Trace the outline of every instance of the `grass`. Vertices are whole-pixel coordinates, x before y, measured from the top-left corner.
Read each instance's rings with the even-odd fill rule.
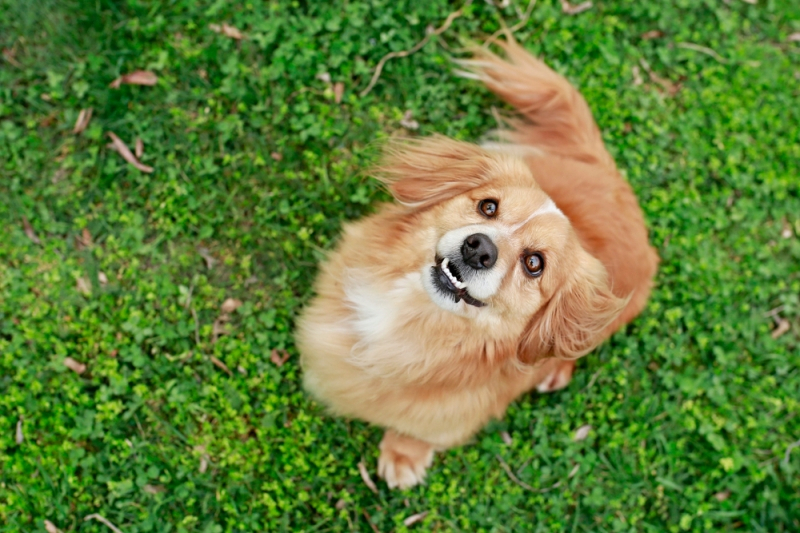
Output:
[[[634,323],[581,362],[571,387],[555,395],[523,397],[469,445],[437,456],[426,485],[406,492],[370,491],[357,472],[361,460],[374,476],[380,430],[329,416],[303,393],[291,329],[299,309],[308,298],[316,264],[334,244],[342,223],[365,214],[385,194],[362,170],[375,159],[375,141],[404,131],[399,121],[411,110],[422,134],[439,133],[474,141],[495,124],[489,109],[499,103],[481,87],[452,75],[449,60],[462,44],[516,23],[527,4],[514,0],[506,8],[475,0],[446,31],[412,56],[389,60],[372,92],[359,97],[384,54],[410,48],[462,4],[436,1],[323,2],[0,0],[0,46],[7,50],[0,65],[0,384],[0,531],[44,531],[46,518],[63,531],[108,532],[108,526],[84,517],[97,513],[126,533],[157,531],[718,531],[785,532],[800,530],[800,449],[786,451],[800,436],[800,43],[788,39],[800,29],[800,4],[792,0],[627,2],[601,1],[582,14],[566,15],[557,0],[541,0],[516,37],[579,86],[596,114],[610,149],[639,196],[662,261],[650,306]],[[140,136],[152,174],[139,172],[106,147],[110,130],[130,145]],[[154,87],[107,87],[117,76],[138,69],[153,70],[160,78]],[[78,112],[92,106],[95,114],[86,132],[71,133]],[[225,21],[248,35],[240,42],[208,29]],[[243,301],[226,325],[218,320],[227,297]],[[341,103],[322,73],[345,85]],[[593,426],[586,440],[574,442],[573,433],[585,423]],[[87,367],[78,375],[62,363],[68,356]],[[790,330],[773,339],[776,321],[786,320]],[[271,351],[290,354],[281,367],[271,361]],[[404,519],[427,510],[424,520],[406,527]]]

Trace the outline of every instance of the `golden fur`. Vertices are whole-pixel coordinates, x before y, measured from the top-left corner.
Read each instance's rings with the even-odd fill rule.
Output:
[[[641,311],[648,296],[658,260],[649,244],[643,217],[631,188],[619,175],[582,96],[564,79],[512,41],[502,44],[507,60],[482,50],[464,64],[468,72],[517,109],[521,117],[509,121],[510,129],[498,133],[504,142],[483,147],[439,137],[392,143],[376,173],[388,186],[398,203],[381,205],[376,214],[346,226],[340,244],[323,265],[315,286],[316,295],[299,320],[297,336],[306,389],[337,415],[357,418],[388,428],[380,449],[379,473],[391,487],[409,487],[421,481],[435,450],[463,444],[492,417],[501,417],[512,400],[533,388],[545,393],[568,385],[576,359],[586,354]],[[473,230],[488,235],[496,247],[496,264],[462,277],[469,294],[486,304],[481,308],[437,290],[433,277],[445,248]],[[540,277],[530,277],[519,259],[532,250],[542,255],[545,267]],[[489,219],[475,207],[484,199],[497,199],[497,215]]]

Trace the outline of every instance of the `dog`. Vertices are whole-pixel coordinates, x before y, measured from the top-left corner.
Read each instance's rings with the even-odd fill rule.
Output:
[[[409,488],[423,481],[435,451],[464,444],[493,417],[502,417],[509,403],[526,391],[550,392],[568,385],[576,362],[641,312],[651,289],[659,257],[649,243],[643,215],[631,187],[623,180],[606,148],[586,102],[568,81],[510,39],[500,44],[506,59],[482,48],[462,64],[463,75],[480,81],[518,111],[495,136],[499,140],[481,146],[440,137],[390,142],[376,173],[397,201],[379,206],[376,213],[344,227],[341,241],[322,266],[314,287],[316,295],[299,317],[296,336],[306,390],[333,414],[367,421],[386,429],[379,447],[378,473],[391,488]]]

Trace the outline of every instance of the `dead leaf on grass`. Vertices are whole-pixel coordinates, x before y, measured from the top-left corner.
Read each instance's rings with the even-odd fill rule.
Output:
[[[272,349],[271,352],[270,359],[276,366],[280,367],[287,361],[290,356],[288,352],[284,349],[280,350],[276,349]]]
[[[721,502],[727,500],[730,496],[732,491],[728,490],[718,492],[714,494],[714,498]]]
[[[166,488],[160,485],[145,484],[143,487],[143,490],[148,493],[154,495],[166,492]]]
[[[593,7],[593,3],[590,1],[586,1],[576,5],[572,5],[571,3],[566,0],[561,0],[562,12],[569,15],[575,15],[581,13],[590,9]]]
[[[510,446],[513,442],[512,438],[508,432],[506,431],[501,431],[500,435],[505,444]]]
[[[242,305],[242,301],[234,298],[227,298],[221,306],[221,312],[228,314],[232,313]]]
[[[423,520],[429,513],[429,511],[425,511],[423,512],[414,514],[406,518],[403,522],[406,527],[409,527]]]
[[[81,250],[85,248],[89,248],[93,245],[93,240],[91,234],[87,228],[83,228],[80,235],[75,237],[75,241],[77,249]]]
[[[342,510],[347,504],[347,503],[344,499],[340,499],[336,502],[335,506],[336,510]]]
[[[644,83],[641,74],[641,72],[638,65],[634,65],[632,68],[633,82],[634,86],[640,86]]]
[[[24,442],[23,424],[23,420],[20,416],[16,425],[15,438],[15,442],[19,445]]]
[[[127,162],[131,164],[141,171],[147,173],[152,173],[154,168],[140,163],[134,154],[130,150],[126,144],[115,134],[109,131],[107,134],[112,140],[112,146],[123,158]]]
[[[660,30],[650,30],[641,35],[642,40],[648,40],[660,38],[664,36],[664,32]]]
[[[87,296],[91,295],[92,292],[91,283],[86,277],[79,277],[76,281],[76,286],[79,292]]]
[[[413,120],[413,113],[411,110],[407,110],[404,114],[403,118],[400,121],[400,125],[405,128],[411,130],[417,130],[419,127],[419,123],[415,120]]]
[[[378,492],[377,486],[375,484],[372,480],[363,461],[358,463],[358,467],[361,477],[365,484],[373,493],[377,494]]]
[[[276,161],[280,161],[284,158],[283,157],[280,153],[272,151],[270,155],[271,158]]]
[[[204,247],[198,247],[197,250],[200,256],[205,260],[206,266],[208,270],[212,270],[217,261],[212,255],[208,249]]]
[[[790,322],[787,320],[776,316],[775,319],[777,326],[771,333],[771,337],[775,340],[790,330]]]
[[[30,240],[36,244],[41,244],[40,240],[35,233],[30,223],[27,218],[28,217],[23,216],[22,219],[24,231],[26,235]]]
[[[80,111],[74,126],[73,131],[74,134],[80,134],[86,129],[89,124],[92,117],[93,108],[87,108]]]
[[[585,440],[588,436],[593,426],[587,424],[578,428],[573,436],[573,440],[577,442],[580,441]]]
[[[345,87],[343,82],[337,82],[333,84],[334,100],[336,104],[341,103],[343,96]]]
[[[787,37],[787,41],[790,42],[800,42],[800,32],[794,32]]]
[[[102,271],[98,272],[98,280],[101,285],[107,285],[108,281],[107,275],[103,272]]]
[[[233,376],[233,374],[226,364],[216,357],[212,355],[209,357],[213,364],[222,370],[226,372],[229,376]]]
[[[158,79],[157,75],[154,72],[138,70],[127,74],[123,75],[113,81],[109,85],[110,88],[117,89],[123,84],[153,86],[157,83]]]
[[[318,74],[314,77],[319,80],[323,82],[323,83],[330,84],[332,80],[330,74],[327,72],[323,72]]]
[[[47,533],[60,533],[60,531],[54,524],[54,523],[48,520],[44,520],[44,526]]]
[[[139,159],[143,156],[144,152],[144,148],[143,141],[138,136],[135,141],[134,152],[135,155],[137,159]]]
[[[226,23],[222,23],[221,25],[215,24],[209,24],[208,28],[215,32],[236,40],[241,40],[245,38],[245,35],[238,29]]]
[[[787,239],[791,238],[793,235],[793,233],[791,225],[784,219],[783,221],[783,225],[781,233],[782,238]]]
[[[224,314],[216,319],[213,324],[212,331],[212,343],[216,343],[218,339],[221,335],[225,335],[229,334],[229,329],[227,323],[229,319],[228,315]]]
[[[3,56],[7,62],[16,67],[20,69],[21,65],[15,58],[16,51],[16,47],[12,48],[3,48],[2,53]]]
[[[81,363],[70,357],[66,357],[63,361],[63,364],[68,368],[78,374],[82,374],[86,371],[87,367],[85,364]]]

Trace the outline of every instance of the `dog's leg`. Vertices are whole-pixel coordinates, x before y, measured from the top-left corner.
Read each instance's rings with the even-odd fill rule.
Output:
[[[544,377],[536,386],[536,390],[540,393],[553,392],[564,388],[570,383],[575,367],[575,361],[567,360],[558,360],[554,359],[547,362],[540,375],[544,375]]]
[[[386,480],[389,487],[403,489],[411,487],[420,483],[424,480],[426,469],[432,462],[434,449],[432,445],[423,441],[397,433],[393,430],[387,430],[380,444],[380,454],[378,464],[378,472],[380,477]]]

